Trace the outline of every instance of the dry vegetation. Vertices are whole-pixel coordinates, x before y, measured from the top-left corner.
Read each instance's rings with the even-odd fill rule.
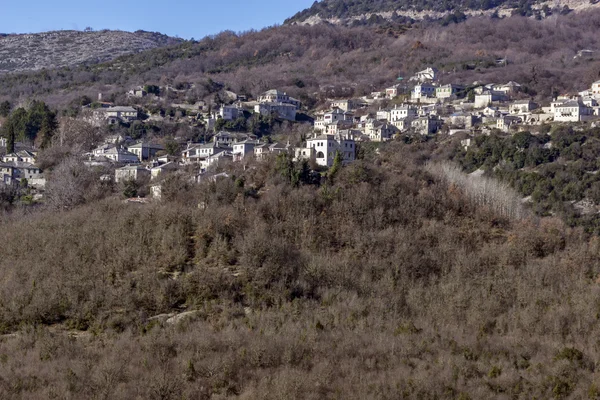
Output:
[[[0,227],[1,258],[0,305],[0,397],[8,399],[77,398],[134,399],[221,399],[229,397],[272,399],[373,398],[466,399],[597,398],[598,324],[600,293],[596,278],[600,272],[600,241],[551,218],[522,220],[506,217],[464,195],[465,191],[426,171],[425,162],[432,150],[430,143],[409,145],[394,143],[382,148],[380,156],[366,151],[364,159],[329,175],[323,184],[292,186],[279,172],[265,164],[256,164],[244,171],[229,170],[233,177],[191,186],[174,177],[167,185],[162,204],[128,205],[109,199],[94,201],[67,212],[37,211],[4,215]],[[185,311],[178,322],[167,318]]]
[[[265,90],[276,87],[298,97],[310,108],[314,103],[327,97],[347,97],[367,94],[392,84],[399,75],[408,76],[426,66],[435,66],[443,71],[442,80],[470,84],[475,81],[492,82],[518,81],[530,94],[546,100],[553,93],[582,90],[598,79],[599,62],[572,58],[582,49],[599,50],[600,9],[590,11],[538,20],[516,16],[502,19],[472,18],[463,23],[443,27],[436,23],[424,22],[392,27],[388,30],[374,27],[300,26],[283,26],[239,34],[226,32],[195,42],[186,42],[179,46],[157,49],[121,58],[112,63],[40,73],[5,76],[0,81],[0,96],[13,99],[35,95],[53,105],[63,105],[83,94],[95,97],[98,91],[107,95],[111,92],[121,93],[130,86],[144,84],[197,85],[188,95],[193,101],[213,94],[214,81],[222,82],[236,93],[256,96]],[[507,67],[499,67],[495,61],[500,58],[508,58]],[[407,32],[396,35],[398,30]]]

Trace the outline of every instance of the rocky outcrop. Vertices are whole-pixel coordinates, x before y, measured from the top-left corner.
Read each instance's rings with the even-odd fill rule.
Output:
[[[104,31],[57,31],[34,34],[0,35],[0,73],[32,71],[108,61],[124,55],[178,43],[182,40],[157,33],[141,31],[133,32],[102,30]]]

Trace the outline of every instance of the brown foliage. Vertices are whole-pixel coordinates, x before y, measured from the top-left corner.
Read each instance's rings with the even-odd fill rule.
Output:
[[[392,143],[370,161],[359,161],[339,171],[334,185],[290,187],[265,166],[228,171],[236,176],[181,189],[186,193],[158,204],[128,205],[106,200],[59,213],[44,211],[1,221],[0,327],[8,335],[0,340],[0,398],[222,398],[236,396],[243,398],[495,398],[503,394],[515,398],[584,397],[593,390],[594,362],[599,356],[597,347],[600,259],[598,239],[591,239],[553,219],[515,221],[484,208],[423,168],[429,144],[408,146]],[[166,322],[169,313],[195,311],[177,323]],[[191,205],[190,196],[203,204],[201,208]]]

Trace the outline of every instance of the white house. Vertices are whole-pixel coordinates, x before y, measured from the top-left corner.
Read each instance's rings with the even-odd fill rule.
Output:
[[[234,120],[240,117],[243,117],[243,108],[238,104],[234,105],[223,105],[219,108],[218,115],[224,120],[229,121]]]
[[[396,106],[390,110],[390,116],[389,121],[393,123],[400,120],[411,117],[417,117],[417,110],[414,106],[406,105],[399,106],[401,107]]]
[[[222,164],[224,162],[232,161],[233,159],[231,152],[227,151],[222,151],[209,156],[203,159],[201,159],[199,163],[202,170],[207,170],[210,166]]]
[[[591,93],[594,95],[600,95],[600,80],[597,81],[592,84],[591,90]]]
[[[185,164],[199,163],[203,160],[211,156],[221,152],[227,151],[231,151],[231,148],[223,145],[221,145],[217,142],[213,142],[205,144],[188,144],[187,148],[181,153],[182,163]]]
[[[356,148],[356,142],[352,139],[346,138],[340,135],[320,135],[307,140],[307,149],[314,149],[315,155],[315,159],[318,165],[329,167],[333,165],[336,154],[339,152],[342,158],[343,163],[349,163],[355,160]]]
[[[36,154],[30,151],[26,150],[22,150],[18,152],[5,155],[2,158],[2,162],[8,163],[13,162],[22,162],[32,164],[34,164],[36,159]]]
[[[409,79],[412,81],[417,81],[421,82],[430,81],[436,80],[438,72],[438,70],[434,68],[429,67],[422,71],[416,73],[414,76]]]
[[[13,161],[9,162],[4,162],[0,163],[0,183],[11,184],[16,181],[20,181],[25,178],[29,181],[38,181],[42,179],[42,173],[40,169],[32,164],[20,161]]]
[[[246,141],[238,142],[233,144],[233,161],[240,161],[249,155],[254,155],[254,149],[258,142],[251,140],[244,140]]]
[[[586,120],[590,118],[593,113],[592,109],[586,106],[582,102],[575,100],[570,100],[558,105],[553,105],[554,111],[554,122],[577,122]]]
[[[353,123],[353,113],[349,111],[344,111],[339,108],[334,108],[326,112],[321,112],[316,114],[315,129],[318,130],[325,130],[326,125],[328,125],[338,121],[342,121],[351,124]]]

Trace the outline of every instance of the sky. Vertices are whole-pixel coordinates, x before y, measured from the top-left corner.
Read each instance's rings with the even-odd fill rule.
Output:
[[[141,30],[152,31],[188,39],[197,39],[226,30],[238,32],[280,24],[287,18],[312,5],[315,0],[173,0],[169,1],[147,0],[136,1],[124,0],[83,1],[79,0],[0,0],[0,33],[34,33],[55,30],[82,30],[88,27],[98,30],[105,29],[130,31]]]

